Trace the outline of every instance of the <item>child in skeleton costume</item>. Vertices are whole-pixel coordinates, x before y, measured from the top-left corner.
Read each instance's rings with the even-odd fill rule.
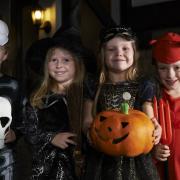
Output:
[[[113,157],[97,151],[91,147],[91,140],[88,134],[90,126],[93,120],[93,116],[92,112],[97,113],[106,110],[120,110],[120,105],[123,101],[123,93],[127,93],[130,94],[129,106],[136,109],[143,110],[152,118],[153,114],[152,104],[151,102],[154,95],[154,85],[149,81],[142,80],[137,77],[137,66],[138,54],[136,44],[136,38],[129,28],[119,27],[112,27],[102,31],[100,38],[101,42],[100,54],[101,53],[100,81],[94,85],[93,80],[88,80],[87,87],[85,93],[84,116],[83,130],[86,135],[88,140],[90,143],[86,150],[86,164],[84,180],[145,180],[143,179],[152,180],[158,180],[159,178],[156,168],[152,161],[150,153],[144,155],[144,154],[134,157],[129,157],[123,156]],[[161,129],[157,121],[154,121],[155,127],[154,133],[155,139],[154,144],[158,143],[161,135]]]
[[[68,39],[68,38],[60,37],[52,39],[52,44],[47,53],[44,65],[44,73],[42,81],[37,89],[32,94],[30,97],[30,101],[26,107],[26,118],[24,119],[25,135],[28,142],[32,145],[33,155],[32,171],[31,180],[75,180],[76,178],[73,154],[73,149],[76,148],[77,139],[79,138],[79,134],[75,130],[77,126],[81,127],[79,123],[81,114],[82,87],[84,68],[82,58],[78,44]]]
[[[20,109],[18,109],[19,105],[19,87],[18,82],[14,78],[9,76],[2,73],[2,63],[7,60],[8,54],[8,36],[9,32],[7,24],[4,21],[0,20],[0,96],[5,97],[9,100],[12,105],[12,121],[11,126],[6,134],[5,139],[5,147],[2,149],[0,149],[0,158],[5,160],[0,162],[0,179],[11,180],[13,179],[13,169],[14,164],[13,151],[14,146],[13,146],[16,139],[17,133],[17,129],[16,129],[18,121],[19,121],[19,113]]]
[[[153,47],[152,51],[153,59],[155,63],[158,75],[159,85],[157,93],[157,99],[161,98],[164,102],[168,102],[170,106],[171,117],[172,131],[172,142],[169,144],[165,144],[162,142],[157,145],[155,149],[155,155],[157,160],[159,160],[157,163],[161,177],[162,180],[180,180],[180,122],[180,34],[178,34],[173,32],[169,32],[164,34],[160,37],[151,41],[152,47]],[[169,123],[165,117],[165,124]]]

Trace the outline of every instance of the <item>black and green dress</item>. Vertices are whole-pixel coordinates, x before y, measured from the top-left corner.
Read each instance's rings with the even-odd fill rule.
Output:
[[[157,171],[153,163],[152,158],[150,153],[145,155],[145,154],[140,155],[135,157],[127,157],[123,156],[115,157],[109,156],[100,152],[99,152],[94,149],[88,144],[85,149],[86,159],[85,173],[83,179],[84,180],[146,180],[158,180],[159,178]],[[139,81],[135,82],[122,82],[114,84],[110,83],[105,83],[101,88],[97,104],[97,112],[114,109],[120,108],[120,105],[123,101],[122,93],[127,92],[131,93],[131,98],[129,104],[131,108],[140,109],[143,102],[147,101],[151,101],[154,94],[154,85],[149,81]],[[92,85],[92,81],[88,81],[87,86],[85,98],[93,100],[95,96],[96,88]]]

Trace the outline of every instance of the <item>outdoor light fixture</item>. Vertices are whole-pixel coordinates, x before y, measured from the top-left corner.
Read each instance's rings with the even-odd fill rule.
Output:
[[[44,18],[45,14],[45,10],[41,7],[39,6],[35,6],[37,7],[33,8],[32,12],[31,16],[32,15],[33,24],[40,30],[42,29],[43,30],[47,33],[50,33],[51,29],[51,25],[50,21],[45,21]]]

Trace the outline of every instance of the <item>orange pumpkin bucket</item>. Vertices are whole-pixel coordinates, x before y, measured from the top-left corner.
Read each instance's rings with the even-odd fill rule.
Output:
[[[91,126],[90,131],[90,137],[92,141],[94,148],[108,155],[113,156],[118,156],[122,155],[132,157],[150,152],[153,146],[153,142],[154,138],[153,136],[154,126],[152,122],[146,114],[140,111],[132,109],[125,113],[121,112],[113,111],[104,111],[99,113],[95,118]]]

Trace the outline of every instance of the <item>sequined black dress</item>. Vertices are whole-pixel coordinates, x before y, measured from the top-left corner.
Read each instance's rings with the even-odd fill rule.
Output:
[[[24,133],[27,140],[32,146],[33,154],[33,161],[32,174],[31,179],[34,180],[76,180],[74,168],[74,163],[72,155],[72,146],[64,150],[54,146],[51,143],[51,141],[57,133],[62,132],[69,132],[70,130],[69,125],[69,121],[66,103],[65,97],[58,95],[52,94],[47,96],[44,100],[44,105],[42,109],[35,109],[28,105],[27,104],[26,111],[26,117],[24,120]]]
[[[85,151],[86,153],[86,161],[85,174],[83,180],[158,180],[159,178],[157,171],[152,161],[150,153],[145,155],[140,155],[136,157],[132,158],[123,156],[117,157],[112,157],[96,151],[88,144]],[[98,112],[105,110],[116,109],[120,108],[120,103],[123,102],[122,96],[123,92],[128,92],[131,94],[131,98],[129,104],[131,108],[140,109],[141,105],[144,101],[148,101],[152,99],[154,93],[153,86],[152,82],[145,81],[147,82],[128,82],[113,84],[108,83],[103,85],[100,92],[97,107]],[[86,98],[94,99],[95,91],[91,90],[93,89],[92,83],[90,80],[88,84],[87,83]]]

